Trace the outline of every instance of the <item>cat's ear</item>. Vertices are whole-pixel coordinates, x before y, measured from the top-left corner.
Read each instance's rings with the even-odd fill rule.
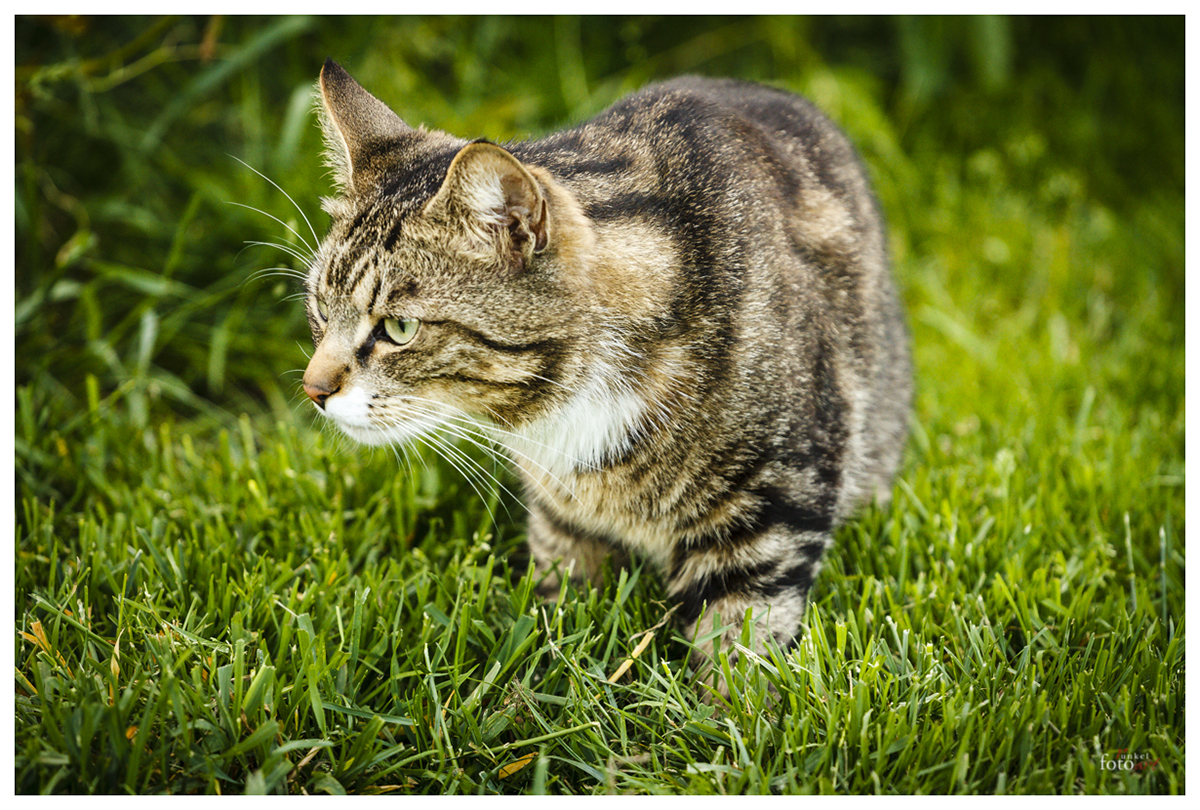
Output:
[[[512,256],[523,264],[548,247],[549,227],[545,194],[530,170],[505,149],[492,143],[476,142],[466,146],[457,153],[438,192],[426,206],[426,214],[443,215],[466,225],[481,245]]]
[[[327,160],[334,171],[335,180],[342,191],[362,192],[376,184],[381,173],[386,170],[389,145],[397,139],[414,131],[386,105],[366,91],[339,64],[327,58],[320,75],[319,88],[322,127],[325,136]]]

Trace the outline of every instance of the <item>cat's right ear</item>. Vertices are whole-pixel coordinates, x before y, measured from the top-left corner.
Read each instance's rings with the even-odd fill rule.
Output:
[[[327,161],[334,171],[335,180],[341,192],[363,192],[375,185],[388,165],[389,146],[398,138],[414,131],[385,104],[366,91],[339,65],[331,59],[327,59],[320,74],[319,85],[322,127],[325,138]]]

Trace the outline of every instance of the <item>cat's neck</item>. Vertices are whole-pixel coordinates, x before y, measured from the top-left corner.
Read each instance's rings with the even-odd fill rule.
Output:
[[[536,478],[547,475],[562,482],[578,474],[601,469],[607,462],[626,453],[642,431],[648,429],[648,411],[650,406],[644,390],[628,372],[609,358],[594,358],[579,383],[560,406],[516,430],[498,437],[515,462]]]

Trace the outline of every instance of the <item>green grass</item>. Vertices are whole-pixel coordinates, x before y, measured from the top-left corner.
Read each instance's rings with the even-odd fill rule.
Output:
[[[1182,25],[1170,20],[605,20],[417,19],[380,26],[371,21],[266,19],[57,22],[19,18],[16,203],[15,790],[24,793],[1184,793],[1185,617]],[[317,430],[294,390],[306,343],[302,311],[285,283],[253,272],[291,259],[263,247],[237,253],[245,239],[287,240],[285,227],[225,202],[246,202],[303,229],[294,208],[233,154],[277,180],[322,228],[314,198],[328,192],[304,95],[325,55],[333,55],[406,116],[470,136],[536,133],[593,112],[648,78],[693,70],[773,79],[810,95],[849,129],[876,177],[912,326],[919,384],[912,441],[891,507],[870,509],[841,532],[813,592],[805,637],[795,650],[737,663],[729,706],[713,706],[694,679],[660,579],[648,566],[613,572],[603,588],[566,589],[554,604],[539,602],[523,548],[521,505],[505,492],[477,491],[450,466],[424,453],[408,464]],[[1135,68],[1094,55],[1125,48],[1147,55]],[[1103,764],[1132,754],[1144,768],[1108,771]],[[217,42],[218,60],[198,60],[204,40]]]

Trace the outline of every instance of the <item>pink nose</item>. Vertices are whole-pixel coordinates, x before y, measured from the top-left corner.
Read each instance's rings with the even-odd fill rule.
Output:
[[[326,401],[330,395],[334,394],[339,389],[329,390],[322,386],[305,382],[303,385],[304,390],[308,397],[319,407],[324,409]]]

